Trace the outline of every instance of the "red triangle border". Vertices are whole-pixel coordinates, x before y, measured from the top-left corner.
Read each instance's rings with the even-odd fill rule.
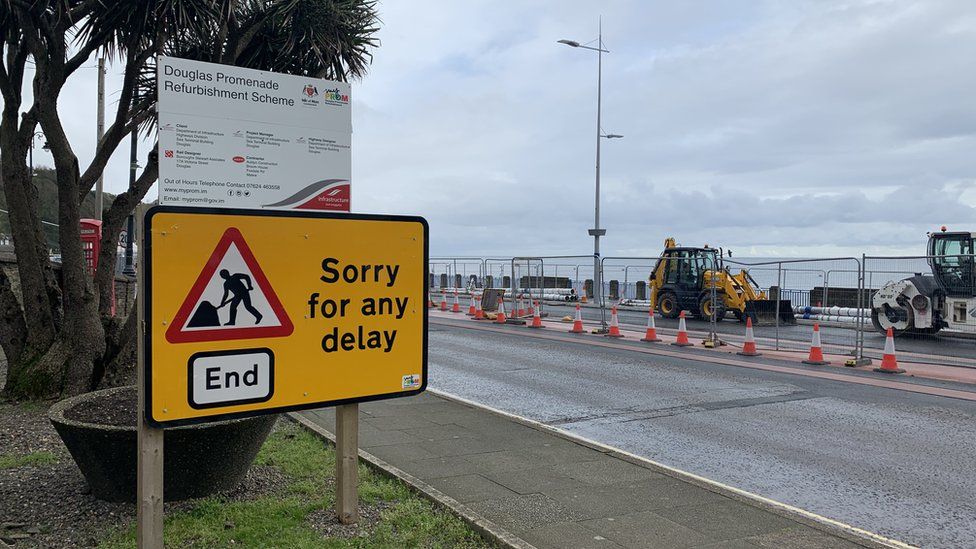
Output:
[[[271,285],[240,232],[236,227],[230,227],[225,231],[195,282],[166,332],[166,340],[171,343],[183,343],[281,337],[290,335],[295,329]],[[254,278],[255,285],[261,289],[273,312],[279,320],[280,326],[252,326],[246,327],[183,331],[184,326],[198,301],[230,247],[231,244],[236,244],[239,252]]]

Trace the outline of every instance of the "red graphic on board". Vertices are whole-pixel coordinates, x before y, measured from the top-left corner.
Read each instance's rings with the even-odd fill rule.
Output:
[[[231,227],[224,232],[166,332],[166,339],[171,343],[181,343],[279,337],[291,335],[294,327],[270,283],[238,229]],[[229,273],[227,269],[218,270],[232,246],[238,251],[249,276],[245,274],[249,288],[241,287],[245,294],[242,298],[237,292],[227,292],[228,284],[235,284],[229,280],[241,275]],[[212,302],[205,300],[203,294],[215,277],[222,277],[229,282],[224,284],[225,302],[215,307]],[[251,305],[251,292],[259,292],[270,311],[261,313]],[[244,309],[241,316],[253,315],[252,325],[236,325],[237,308],[242,304]],[[216,311],[228,304],[232,310],[230,321],[222,324]],[[199,321],[209,314],[218,322]]]
[[[315,196],[301,204],[294,207],[295,209],[310,210],[328,210],[349,211],[350,207],[350,184],[346,181],[327,188]]]

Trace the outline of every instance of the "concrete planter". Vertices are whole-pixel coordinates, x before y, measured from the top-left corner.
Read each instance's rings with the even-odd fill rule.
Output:
[[[270,432],[277,416],[270,416],[217,422],[200,425],[166,429],[164,436],[164,497],[167,502],[199,497],[234,488],[244,477],[259,449]],[[94,497],[107,501],[134,502],[136,495],[136,431],[134,426],[118,426],[81,422],[65,417],[65,412],[80,404],[108,398],[119,399],[119,392],[131,392],[134,403],[136,397],[134,385],[91,392],[58,402],[48,412],[50,420],[88,482]]]

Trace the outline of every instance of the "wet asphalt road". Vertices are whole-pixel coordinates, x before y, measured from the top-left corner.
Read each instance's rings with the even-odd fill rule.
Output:
[[[897,350],[928,355],[933,362],[976,367],[976,338],[967,339],[935,336],[906,336],[897,338]],[[809,349],[812,327],[808,324],[800,323],[795,326],[780,326],[781,349]],[[856,331],[852,329],[826,326],[821,326],[823,345],[831,345],[841,349],[854,348]],[[645,326],[647,321],[647,311],[622,310],[618,313],[620,324],[639,327]],[[741,337],[744,333],[744,325],[730,318],[716,324],[717,333]],[[868,321],[869,331],[865,335],[865,350],[870,355],[871,350],[881,351],[884,347],[884,336],[874,331]],[[575,314],[575,304],[546,304],[543,309],[556,318]],[[776,328],[768,326],[754,327],[756,338],[774,338]],[[593,307],[584,307],[581,312],[584,320],[598,321],[601,315],[600,310]],[[708,323],[689,318],[686,323],[690,331],[708,331]],[[658,314],[655,321],[659,328],[677,328],[678,320],[661,318]],[[609,309],[606,317],[609,323]]]
[[[430,387],[553,425],[624,450],[893,538],[927,547],[976,547],[976,403],[799,376],[648,355],[432,324],[429,339]]]

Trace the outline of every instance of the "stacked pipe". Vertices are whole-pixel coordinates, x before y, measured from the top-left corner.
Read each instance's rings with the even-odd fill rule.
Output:
[[[556,301],[575,301],[576,295],[572,294],[570,289],[556,288],[545,288],[541,289],[533,288],[531,289],[520,289],[516,290],[516,295],[522,295],[529,297],[533,300]],[[484,289],[459,289],[458,292],[462,295],[481,294]],[[512,293],[511,288],[505,288],[504,295],[506,299],[511,299]],[[499,290],[503,288],[489,288],[495,290]]]
[[[841,323],[857,323],[861,318],[870,319],[870,310],[851,307],[822,307],[798,306],[794,308],[794,313],[800,318],[818,321]]]

